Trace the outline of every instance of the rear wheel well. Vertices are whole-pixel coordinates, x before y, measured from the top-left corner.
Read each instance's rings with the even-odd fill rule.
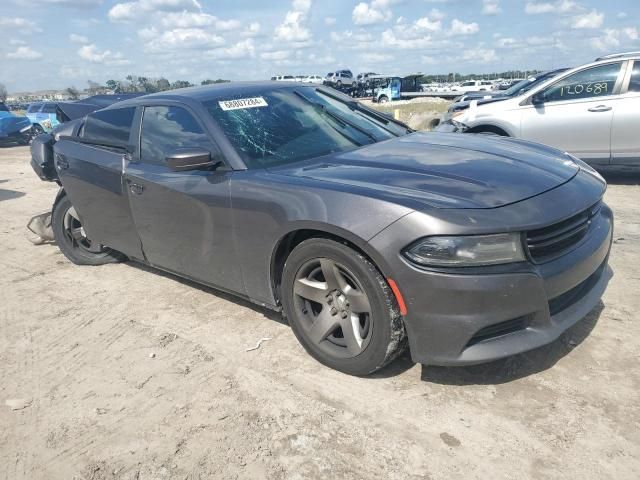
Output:
[[[492,125],[482,125],[471,128],[465,132],[467,133],[477,133],[492,134],[502,136],[510,136],[507,132],[499,127]]]
[[[307,229],[301,229],[289,233],[283,237],[277,246],[272,258],[271,267],[272,288],[277,304],[280,304],[281,295],[280,294],[280,288],[282,280],[282,275],[285,263],[291,252],[301,243],[306,240],[313,238],[322,238],[332,240],[343,244],[351,248],[365,257],[379,270],[379,268],[366,252],[352,242],[338,235],[319,230]]]

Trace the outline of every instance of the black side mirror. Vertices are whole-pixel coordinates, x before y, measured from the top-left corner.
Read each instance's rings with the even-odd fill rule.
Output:
[[[531,99],[531,103],[536,106],[544,104],[544,100],[545,100],[543,92],[538,92],[532,96]]]
[[[184,171],[208,168],[214,166],[215,162],[212,161],[211,155],[210,151],[200,148],[181,148],[183,149],[178,149],[167,155],[166,160],[168,167],[174,171]]]

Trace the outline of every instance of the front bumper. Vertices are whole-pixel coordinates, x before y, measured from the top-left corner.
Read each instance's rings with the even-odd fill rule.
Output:
[[[405,321],[412,358],[417,363],[446,366],[472,365],[491,361],[527,351],[552,342],[597,306],[612,274],[607,264],[612,239],[613,219],[611,210],[604,203],[597,216],[593,218],[588,234],[575,248],[557,259],[538,265],[530,262],[479,269],[473,272],[435,271],[417,268],[398,256],[391,263],[392,276],[402,292],[408,311]],[[388,243],[384,233],[371,240],[379,248]]]

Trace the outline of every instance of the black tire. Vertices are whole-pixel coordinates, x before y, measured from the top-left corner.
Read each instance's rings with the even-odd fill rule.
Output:
[[[321,238],[305,240],[293,250],[285,262],[281,288],[284,313],[288,319],[294,333],[307,352],[322,364],[347,374],[361,376],[370,374],[382,368],[403,352],[407,345],[405,329],[398,305],[388,284],[376,267],[365,257],[347,246],[332,240]],[[326,264],[333,264],[339,273],[335,276],[346,282],[345,288],[331,289],[331,282],[323,273]],[[325,303],[314,302],[299,294],[309,284],[313,285],[313,295],[318,294],[317,285],[321,292],[318,297]],[[354,346],[353,336],[343,333],[343,325],[352,332],[358,329],[357,338],[361,343]],[[328,321],[335,325],[328,328],[313,328]],[[318,275],[325,282],[314,283],[310,275]],[[314,268],[314,262],[318,262],[318,266]],[[300,281],[304,282],[300,289]]]
[[[339,89],[343,88],[342,87],[342,81],[340,80],[339,79],[336,83],[336,87]]]
[[[388,97],[384,95],[383,95],[378,99],[378,103],[383,104],[388,102]]]
[[[93,244],[85,235],[80,222],[75,214],[75,210],[68,197],[65,194],[54,206],[52,214],[52,227],[56,243],[64,255],[73,263],[79,265],[100,265],[120,262],[126,260],[126,256],[116,251],[101,245]]]

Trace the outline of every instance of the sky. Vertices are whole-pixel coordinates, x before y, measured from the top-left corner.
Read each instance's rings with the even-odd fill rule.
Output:
[[[88,79],[101,83],[131,74],[197,82],[211,77],[238,80],[265,79],[278,74],[322,74],[341,68],[397,75],[416,73],[486,73],[516,69],[546,69],[583,64],[602,54],[640,49],[640,0],[369,0],[0,0],[0,27],[4,40],[0,45],[0,81],[11,92],[67,87],[86,88]]]

